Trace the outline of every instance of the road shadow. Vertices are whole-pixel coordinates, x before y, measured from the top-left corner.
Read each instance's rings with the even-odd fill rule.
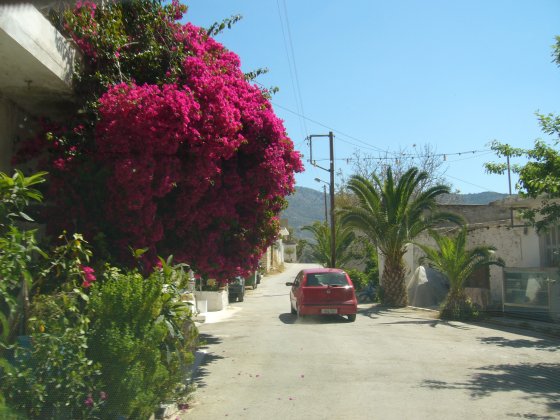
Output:
[[[519,318],[509,318],[501,316],[496,317],[490,317],[482,319],[477,325],[484,328],[505,332],[523,335],[542,339],[555,340],[560,344],[560,330],[557,331],[558,324],[542,322],[533,320],[523,320]]]
[[[298,317],[297,315],[290,313],[283,313],[279,315],[280,321],[285,324],[328,324],[347,323],[351,323],[346,317],[339,315],[308,315],[304,317]]]
[[[475,368],[480,372],[474,373],[466,382],[449,382],[434,380],[425,380],[420,386],[439,390],[454,389],[464,389],[469,391],[472,398],[481,398],[489,396],[494,393],[501,392],[519,391],[529,395],[531,399],[538,399],[543,401],[547,406],[549,410],[556,412],[553,416],[543,418],[557,418],[560,413],[560,364],[534,363],[525,363],[516,365],[502,364]],[[506,413],[510,416],[533,418],[531,414],[525,413]]]
[[[390,312],[390,308],[385,307],[379,304],[374,304],[370,306],[366,306],[363,304],[358,304],[358,313],[373,319],[377,318],[381,316]]]
[[[207,367],[209,365],[220,359],[224,359],[224,357],[211,352],[210,349],[214,346],[221,343],[222,339],[209,334],[199,334],[199,342],[200,344],[194,354],[195,358],[192,368],[191,379],[191,383],[195,383],[198,388],[202,388],[206,386],[204,380],[209,374]]]
[[[560,350],[560,341],[558,340],[548,339],[538,335],[528,332],[524,332],[523,335],[535,338],[533,339],[508,339],[500,336],[490,337],[481,337],[477,339],[482,343],[485,344],[495,345],[499,347],[510,348],[531,348],[544,351],[556,352]]]
[[[223,341],[221,338],[213,336],[213,335],[205,333],[200,333],[198,336],[198,341],[199,343],[198,348],[201,349],[207,349],[209,346],[221,343]]]
[[[358,304],[358,313],[373,319],[388,315],[404,317],[413,317],[421,319],[436,319],[437,314],[434,311],[422,310],[410,307],[394,308],[383,305],[379,303],[372,304]]]
[[[436,314],[431,311],[421,311],[410,308],[391,308],[378,304],[374,304],[365,308],[362,304],[358,309],[358,314],[365,316],[369,318],[379,320],[391,318],[400,318],[400,320],[392,321],[380,322],[376,325],[396,325],[400,324],[421,325],[428,325],[434,328],[438,326],[446,326],[457,329],[466,330],[472,329],[468,324],[457,322],[451,322],[435,318]]]
[[[376,325],[427,325],[433,328],[440,326],[445,326],[457,329],[466,330],[471,329],[467,326],[459,324],[450,323],[440,320],[413,319],[404,321],[386,322],[379,323]]]
[[[290,313],[283,313],[279,315],[279,317],[280,321],[285,324],[295,324],[298,318],[296,317],[298,316]]]

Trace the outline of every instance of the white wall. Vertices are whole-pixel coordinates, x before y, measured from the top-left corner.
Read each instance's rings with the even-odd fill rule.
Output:
[[[278,239],[272,248],[274,255],[273,262],[274,264],[274,268],[277,268],[281,267],[284,263],[284,245],[282,239]]]
[[[284,244],[284,261],[292,263],[297,262],[296,245],[297,244]]]
[[[540,253],[539,238],[534,228],[528,227],[519,227],[499,226],[494,227],[479,229],[469,232],[469,240],[468,242],[470,247],[480,244],[492,245],[497,248],[496,255],[500,257],[504,260],[507,267],[540,267]],[[501,303],[503,300],[502,291],[503,271],[501,267],[493,266],[490,269],[490,299],[492,303]]]
[[[511,227],[507,225],[481,226],[474,226],[470,225],[467,243],[468,249],[481,244],[497,247],[496,255],[504,260],[507,267],[540,267],[540,257],[539,238],[534,228],[528,227]],[[498,304],[502,302],[502,289],[503,271],[501,267],[490,266],[490,303]],[[414,271],[419,265],[419,259],[423,254],[418,247],[409,247],[404,259],[408,269],[406,278],[407,282]],[[430,246],[435,246],[435,241],[425,232],[415,242],[424,243]]]

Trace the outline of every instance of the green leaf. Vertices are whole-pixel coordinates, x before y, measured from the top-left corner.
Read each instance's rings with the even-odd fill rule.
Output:
[[[0,358],[0,368],[2,368],[5,372],[9,374],[13,374],[14,372],[14,367],[5,359],[4,358]]]
[[[135,259],[138,259],[145,253],[150,249],[148,248],[144,248],[136,249],[128,248],[131,250],[132,254]]]
[[[20,210],[19,214],[22,218],[28,221],[32,222],[34,221],[30,216],[25,213],[21,211]]]
[[[0,337],[2,341],[6,342],[8,337],[9,331],[9,323],[7,318],[4,314],[0,312],[0,325],[2,328],[2,334]]]

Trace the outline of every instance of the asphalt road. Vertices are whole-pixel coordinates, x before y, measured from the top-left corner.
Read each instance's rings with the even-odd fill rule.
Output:
[[[369,304],[361,305],[356,321],[352,323],[341,317],[309,317],[301,321],[289,312],[288,288],[284,283],[293,279],[301,268],[310,265],[290,264],[284,273],[266,277],[255,291],[248,291],[244,302],[231,304],[223,319],[211,319],[199,328],[206,343],[198,357],[202,360],[196,372],[197,389],[193,404],[179,417],[187,419],[433,419],[560,418],[560,340],[517,330],[498,329],[494,326],[443,322],[435,319],[432,312],[410,309],[388,310]]]

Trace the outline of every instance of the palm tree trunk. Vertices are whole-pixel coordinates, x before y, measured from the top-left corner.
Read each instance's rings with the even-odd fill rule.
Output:
[[[451,289],[444,303],[444,305],[440,311],[440,318],[452,320],[477,320],[480,316],[480,311],[478,307],[472,303],[470,299],[462,288],[454,288],[456,289]]]
[[[402,258],[399,258],[394,260],[386,257],[385,263],[382,276],[383,300],[384,304],[391,307],[403,307],[408,305],[408,297],[404,279],[406,270],[403,263]]]

